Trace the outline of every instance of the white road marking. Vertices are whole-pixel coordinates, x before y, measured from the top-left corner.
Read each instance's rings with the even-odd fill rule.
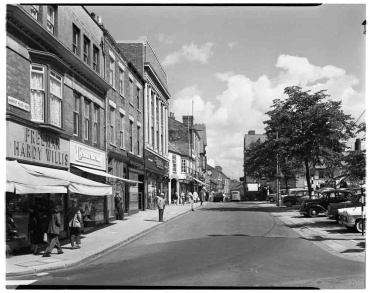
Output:
[[[12,286],[27,285],[31,284],[37,281],[38,280],[6,280],[6,286]]]

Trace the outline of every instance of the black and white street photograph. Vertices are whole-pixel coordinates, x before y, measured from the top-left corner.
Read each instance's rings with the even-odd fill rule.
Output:
[[[4,187],[5,233],[3,269],[3,290],[258,290],[366,290],[366,69],[367,5],[363,2],[284,3],[246,2],[138,2],[34,3],[27,1],[20,3],[3,3],[5,49],[4,53],[6,102],[3,108]]]

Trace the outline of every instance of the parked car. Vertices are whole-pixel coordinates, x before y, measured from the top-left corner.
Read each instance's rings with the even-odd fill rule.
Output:
[[[361,233],[362,231],[363,220],[362,219],[362,211],[361,207],[352,207],[348,208],[340,209],[338,210],[339,218],[339,223],[345,226],[349,230],[353,230],[353,228],[356,232]],[[364,219],[364,230],[365,232],[366,220],[366,216]],[[366,210],[364,207],[363,211],[365,217],[366,211]]]
[[[271,193],[273,194],[269,194],[267,198],[267,200],[269,200],[271,202],[276,202],[276,193]],[[282,198],[287,195],[287,190],[285,189],[281,189],[280,192],[280,194]]]
[[[239,191],[231,191],[231,197],[230,201],[239,201],[241,200],[240,193]]]
[[[329,219],[336,220],[338,223],[339,217],[338,210],[341,209],[361,206],[361,194],[356,193],[351,199],[351,200],[339,203],[333,203],[329,204],[327,212],[327,216]]]
[[[213,200],[213,202],[223,202],[223,193],[221,192],[216,192],[218,193],[214,193]]]
[[[353,195],[351,192],[343,190],[329,190],[322,192],[322,197],[314,199],[308,199],[304,200],[300,206],[300,214],[305,215],[311,217],[315,217],[322,213],[326,213],[328,208],[329,204],[334,203],[344,202],[350,200]]]
[[[299,204],[299,202],[298,200],[303,197],[308,198],[309,194],[307,189],[298,189],[294,188],[296,189],[289,189],[288,191],[288,195],[282,198],[282,203],[288,207]]]

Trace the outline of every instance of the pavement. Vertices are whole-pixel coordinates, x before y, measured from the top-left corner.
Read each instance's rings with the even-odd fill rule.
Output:
[[[182,216],[190,212],[190,204],[173,206],[172,205],[166,206],[164,214],[164,222],[158,222],[158,210],[148,210],[139,212],[129,216],[125,216],[124,220],[118,220],[93,231],[83,235],[82,242],[82,248],[77,250],[72,250],[70,243],[66,240],[61,243],[64,253],[59,256],[54,248],[50,258],[43,258],[41,253],[37,255],[27,254],[6,257],[6,278],[19,277],[30,275],[42,275],[48,272],[69,268],[82,264],[101,256],[150,232],[156,229],[167,222]],[[344,233],[343,228],[337,224],[338,228],[331,222],[327,224],[326,218],[303,218],[296,209],[294,210],[284,207],[277,207],[273,204],[264,202],[253,202],[252,206],[264,207],[272,209],[270,213],[277,219],[300,234],[304,238],[313,242],[330,253],[342,257],[355,261],[365,262],[365,236],[355,233]],[[205,202],[202,207],[199,202],[194,204],[195,211],[205,206],[214,204]]]

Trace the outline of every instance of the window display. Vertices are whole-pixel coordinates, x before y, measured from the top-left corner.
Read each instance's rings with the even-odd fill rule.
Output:
[[[93,226],[96,224],[104,223],[104,197],[100,196],[94,196],[78,194],[71,194],[70,198],[72,199],[77,198],[78,204],[80,208],[83,218],[83,222],[86,227]]]

